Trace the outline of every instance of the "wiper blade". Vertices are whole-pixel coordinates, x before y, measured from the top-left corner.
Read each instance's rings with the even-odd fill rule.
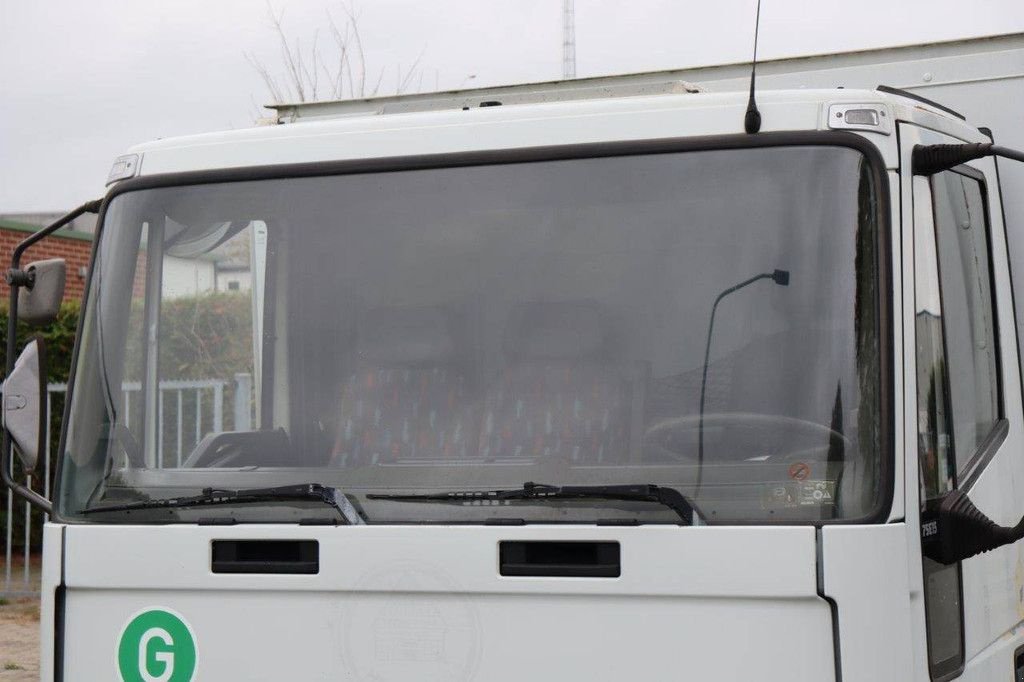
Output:
[[[109,505],[94,506],[82,510],[81,514],[163,508],[181,508],[276,501],[318,501],[333,507],[349,525],[361,525],[366,523],[344,493],[336,488],[315,483],[297,485],[263,488],[241,489],[229,489],[205,488],[200,495],[138,501]]]
[[[535,501],[540,500],[593,499],[654,502],[673,510],[685,525],[691,525],[696,515],[694,504],[676,489],[650,484],[577,486],[557,486],[528,482],[522,488],[514,489],[482,491],[458,491],[416,494],[367,494],[366,498],[404,502],[442,502],[460,504],[469,504],[519,500]]]

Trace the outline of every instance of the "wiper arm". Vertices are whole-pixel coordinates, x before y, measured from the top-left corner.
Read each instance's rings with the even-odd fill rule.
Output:
[[[160,499],[137,501],[110,505],[94,506],[81,510],[82,514],[105,512],[165,508],[181,508],[265,502],[270,501],[318,501],[333,507],[349,525],[361,525],[365,523],[361,516],[343,492],[335,488],[316,483],[298,485],[234,490],[230,489],[206,488],[199,495]]]
[[[557,486],[528,482],[518,489],[479,491],[459,491],[418,494],[367,494],[366,498],[404,502],[443,502],[461,504],[515,500],[599,499],[629,501],[642,501],[658,503],[674,511],[685,525],[692,525],[696,513],[693,503],[676,489],[652,484],[575,486]]]

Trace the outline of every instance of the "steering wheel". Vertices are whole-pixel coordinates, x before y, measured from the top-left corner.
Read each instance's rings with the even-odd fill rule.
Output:
[[[194,450],[182,463],[182,468],[210,468],[230,466],[245,454],[245,449],[243,445],[231,439],[223,437],[224,433],[209,434],[201,440]]]
[[[708,462],[708,435],[723,431],[733,436],[736,443],[736,457],[729,462],[759,462],[822,461],[835,444],[852,449],[853,445],[848,437],[826,425],[811,421],[783,415],[735,412],[731,413],[709,413],[704,415],[703,424],[705,443],[705,462]],[[659,421],[646,430],[643,439],[644,452],[653,452],[655,457],[696,463],[701,420],[698,414]]]
[[[289,438],[282,428],[271,430],[208,433],[182,463],[183,468],[207,468],[249,466],[293,466]]]

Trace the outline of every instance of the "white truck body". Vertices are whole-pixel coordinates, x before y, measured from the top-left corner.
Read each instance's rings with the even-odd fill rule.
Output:
[[[600,145],[706,142],[708,148],[791,134],[856,136],[876,154],[887,222],[882,254],[888,301],[879,340],[892,362],[882,383],[888,396],[891,475],[880,480],[885,513],[868,523],[668,524],[525,523],[512,526],[480,523],[311,525],[293,523],[109,523],[62,506],[44,531],[42,680],[380,680],[589,680],[656,679],[808,681],[1019,680],[1024,668],[1024,543],[1012,544],[962,561],[962,653],[947,669],[931,670],[922,549],[921,390],[917,357],[923,280],[921,240],[934,233],[930,181],[910,172],[913,145],[987,142],[977,125],[990,125],[999,143],[1024,148],[1018,117],[1024,109],[1024,37],[1014,36],[984,41],[760,64],[757,99],[764,126],[752,137],[743,132],[748,71],[742,65],[619,79],[647,94],[600,97],[617,79],[347,103],[280,106],[281,125],[159,141],[132,148],[132,188],[155,181],[189,184],[189,174],[228,169],[259,174],[269,167],[364,164],[365,172],[405,159],[430,159],[438,166],[453,155],[491,154],[495,160],[525,150],[586,148],[600,159]],[[1024,235],[1023,170],[1001,160],[1002,198],[992,157],[965,164],[984,181],[997,350],[992,350],[1001,398],[997,434],[986,441],[984,457],[963,470],[973,502],[999,525],[1014,526],[1024,512],[1024,410],[1007,240]],[[622,572],[615,577],[502,575],[501,542],[618,543]],[[210,569],[214,541],[317,541],[319,564],[314,574],[218,573]],[[125,646],[134,618],[157,608],[185,623],[194,648],[182,655],[178,633],[156,626]],[[872,89],[880,83],[909,87],[967,114],[967,122],[923,101]],[[842,112],[865,109],[881,116],[870,126],[847,125]],[[125,674],[124,647],[138,657],[137,676]],[[70,444],[91,427],[79,417],[71,424]],[[100,395],[83,395],[81,380],[71,401],[102,401]]]

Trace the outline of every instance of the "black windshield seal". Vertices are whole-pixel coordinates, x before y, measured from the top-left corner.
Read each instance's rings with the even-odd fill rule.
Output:
[[[861,136],[847,131],[763,132],[756,135],[740,134],[630,141],[620,141],[397,157],[229,168],[159,174],[128,179],[111,186],[101,205],[90,263],[94,264],[105,227],[107,209],[114,198],[124,193],[146,189],[277,179],[407,171],[415,170],[682,152],[798,146],[840,147],[856,150],[864,156],[877,193],[878,259],[875,269],[878,279],[879,395],[881,445],[878,501],[875,509],[864,517],[811,522],[810,526],[883,523],[889,518],[894,495],[895,467],[893,361],[892,240],[891,207],[886,165],[877,147]],[[90,267],[90,275],[85,287],[62,421],[65,426],[70,418],[83,326],[95,268]],[[62,472],[66,446],[67,428],[61,428],[54,488],[62,495]],[[82,519],[64,517],[59,502],[54,505],[53,520],[63,523],[88,523]],[[759,525],[792,525],[787,520],[750,519],[749,523]]]

